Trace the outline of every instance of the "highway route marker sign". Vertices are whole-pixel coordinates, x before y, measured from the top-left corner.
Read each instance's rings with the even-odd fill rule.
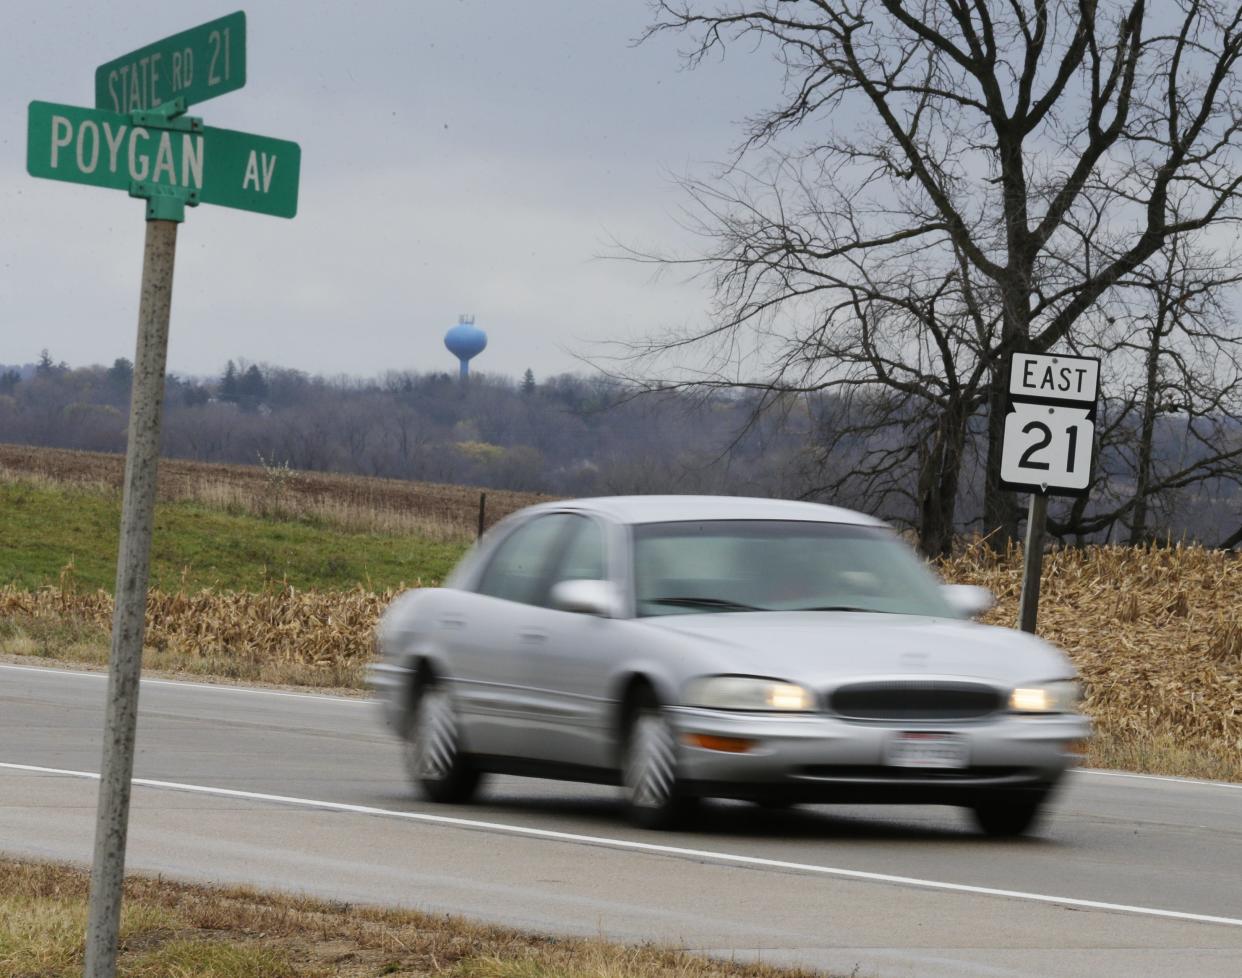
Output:
[[[238,12],[145,46],[99,67],[95,74],[95,105],[88,108],[34,100],[28,108],[27,170],[32,176],[116,190],[146,200],[146,228],[123,492],[103,746],[85,949],[85,978],[115,978],[134,757],[134,750],[177,231],[188,206],[208,203],[291,219],[297,212],[301,148],[286,140],[205,126],[200,118],[185,115],[188,106],[244,87],[246,79],[246,17]]]
[[[1096,411],[1099,392],[1100,361],[1096,358],[1052,354],[1014,353],[1011,357],[1002,444],[1000,488],[1030,493],[1019,621],[1020,629],[1034,634],[1036,627],[1048,499],[1050,495],[1085,496],[1091,483]]]
[[[1007,409],[1002,444],[1001,484],[1004,489],[1050,495],[1084,496],[1091,482],[1095,427],[1094,422],[1099,386],[1100,361],[1095,358],[1042,354],[1016,353],[1011,357]]]
[[[117,113],[152,110],[181,97],[188,106],[240,89],[246,84],[246,17],[240,11],[160,40],[99,66],[95,73],[95,108]]]

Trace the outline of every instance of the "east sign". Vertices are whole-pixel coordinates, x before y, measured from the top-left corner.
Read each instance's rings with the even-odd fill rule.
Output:
[[[1008,396],[1002,444],[1001,484],[1004,489],[1041,494],[1078,496],[1086,494],[1091,481],[1096,407],[1098,396],[1100,363],[1098,359],[1063,355],[1017,353],[1011,357]]]

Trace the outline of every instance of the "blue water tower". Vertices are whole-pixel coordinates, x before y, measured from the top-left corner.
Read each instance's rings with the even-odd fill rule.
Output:
[[[444,339],[445,345],[450,352],[460,360],[460,377],[463,382],[468,378],[470,360],[483,351],[487,344],[487,334],[474,325],[474,316],[461,315],[457,325],[447,331]]]

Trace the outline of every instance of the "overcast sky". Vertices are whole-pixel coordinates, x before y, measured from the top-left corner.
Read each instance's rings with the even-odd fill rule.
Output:
[[[632,46],[650,16],[643,0],[429,0],[343,3],[253,0],[245,6],[248,32],[247,86],[194,109],[209,124],[295,140],[302,148],[299,214],[291,221],[205,205],[190,211],[179,236],[169,369],[190,374],[216,374],[228,358],[266,361],[318,373],[371,376],[389,369],[440,369],[453,366],[441,339],[460,313],[473,313],[490,340],[476,367],[510,375],[582,369],[570,355],[604,340],[702,320],[707,300],[703,290],[622,262],[600,260],[614,238],[641,246],[684,247],[690,243],[677,221],[684,198],[671,179],[727,157],[743,117],[772,99],[780,77],[769,59],[755,54],[682,71],[675,37]],[[0,17],[0,138],[5,164],[0,175],[0,363],[32,362],[43,347],[75,366],[133,356],[143,225],[143,205],[118,191],[34,179],[25,172],[26,110],[32,99],[91,106],[95,67],[130,50],[238,9],[233,2],[5,2]]]

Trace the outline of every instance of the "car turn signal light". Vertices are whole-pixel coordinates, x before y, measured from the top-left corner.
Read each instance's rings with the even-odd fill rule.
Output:
[[[688,734],[684,736],[684,741],[690,746],[716,751],[731,753],[746,753],[754,747],[756,742],[752,739],[719,736],[703,734]]]

